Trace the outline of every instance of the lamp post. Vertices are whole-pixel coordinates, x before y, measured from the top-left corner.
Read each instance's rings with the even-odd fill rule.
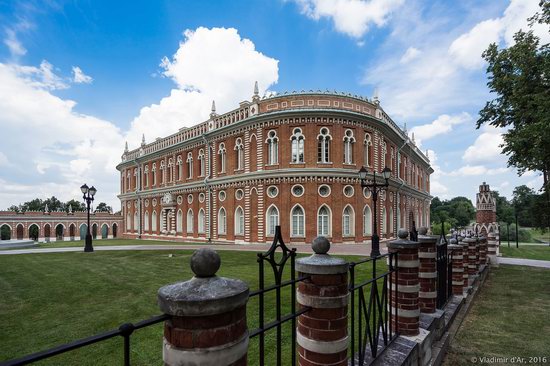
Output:
[[[83,194],[83,198],[87,205],[87,235],[86,233],[84,252],[93,252],[92,237],[90,231],[90,205],[93,200],[95,195],[97,191],[95,187],[89,187],[85,184],[80,187]]]
[[[374,206],[373,227],[372,244],[370,257],[372,258],[380,256],[378,231],[377,224],[377,203],[378,193],[386,190],[389,185],[388,179],[389,179],[392,170],[386,167],[382,170],[382,177],[384,178],[385,182],[381,184],[377,182],[377,177],[375,169],[373,172],[373,179],[371,184],[367,183],[367,176],[368,172],[364,165],[359,171],[359,175],[361,183],[361,188],[367,188],[371,192],[373,200]]]
[[[516,248],[519,248],[519,233],[518,220],[518,216],[517,209],[515,209],[515,219],[516,231],[515,229],[516,235]]]

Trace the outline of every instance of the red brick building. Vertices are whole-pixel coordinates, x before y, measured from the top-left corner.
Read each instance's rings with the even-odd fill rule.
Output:
[[[433,171],[427,158],[381,108],[378,101],[350,95],[319,92],[284,94],[260,99],[256,89],[251,101],[241,102],[238,108],[222,115],[217,114],[214,105],[209,119],[191,128],[183,128],[177,133],[148,144],[143,140],[139,148],[125,151],[117,168],[120,172],[121,198],[124,221],[124,237],[198,242],[205,241],[248,243],[263,243],[271,240],[276,225],[280,224],[286,242],[310,242],[318,235],[328,236],[333,243],[365,241],[371,238],[373,205],[369,194],[361,189],[357,173],[362,165],[379,172],[386,166],[392,169],[389,191],[378,200],[378,217],[381,237],[394,237],[398,227],[409,227],[413,219],[418,226],[429,223],[430,175]]]

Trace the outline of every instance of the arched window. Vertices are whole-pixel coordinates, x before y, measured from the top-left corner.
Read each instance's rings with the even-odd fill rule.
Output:
[[[390,167],[392,171],[392,175],[394,174],[393,172],[395,172],[396,168],[394,165],[395,163],[395,150],[393,146],[390,149],[391,158],[390,163]]]
[[[148,187],[149,185],[149,165],[145,165],[144,172],[145,183],[145,187]]]
[[[355,143],[355,139],[352,130],[348,129],[345,133],[343,140],[344,146],[344,164],[353,164],[353,144]]]
[[[384,141],[383,140],[381,147],[382,145],[381,154],[381,164],[378,164],[382,167],[380,168],[381,170],[383,166],[387,166],[387,156],[388,152],[387,147],[387,143]]]
[[[235,223],[234,222],[235,227],[234,229],[235,231],[235,235],[244,235],[244,213],[242,208],[241,207],[237,207],[235,211],[235,219],[234,217]]]
[[[132,218],[131,214],[130,213],[130,212],[127,213],[126,222],[126,230],[129,231],[131,230]]]
[[[384,207],[382,207],[382,213],[381,215],[382,217],[381,232],[383,235],[387,233],[387,223],[386,212],[386,208]]]
[[[178,155],[176,164],[177,166],[177,175],[176,179],[178,180],[182,180],[183,178],[183,162],[181,156],[179,156]]]
[[[173,180],[173,172],[174,162],[172,158],[170,158],[168,162],[168,178],[169,176],[168,182],[172,182]]]
[[[372,235],[372,215],[371,211],[370,206],[366,205],[363,211],[363,235],[368,236]]]
[[[219,172],[221,173],[225,173],[226,169],[226,150],[225,145],[224,143],[220,143],[218,148],[219,162],[220,166],[219,167]]]
[[[370,134],[366,132],[364,142],[364,165],[366,166],[370,166],[371,164],[370,156],[371,156],[372,139]]]
[[[130,191],[131,189],[131,181],[130,170],[128,170],[127,173],[127,190]]]
[[[345,237],[353,236],[354,234],[354,212],[352,207],[348,205],[343,211],[342,222],[342,235]]]
[[[318,211],[318,226],[317,228],[318,236],[330,236],[331,228],[330,226],[331,222],[330,211],[327,206],[323,205]]]
[[[136,167],[133,172],[134,180],[134,189],[136,189],[137,191],[138,185],[138,171]]]
[[[401,220],[401,212],[399,206],[397,209],[397,221],[398,229],[399,229],[403,227],[404,227],[404,226]]]
[[[187,225],[186,229],[187,233],[193,233],[193,222],[194,220],[192,208],[187,211]]]
[[[192,152],[189,152],[187,156],[187,160],[188,170],[188,177],[190,180],[193,176],[193,159]]]
[[[268,165],[273,165],[278,164],[278,138],[275,130],[272,130],[268,132],[268,136],[266,140],[266,142],[268,146]]]
[[[138,217],[138,213],[137,210],[134,214],[134,225],[133,230],[137,232],[139,228],[139,224],[138,221],[139,221]]]
[[[236,162],[237,162],[236,166],[236,170],[240,170],[244,169],[244,150],[242,140],[241,138],[237,138],[235,143],[235,147],[234,150],[236,150]]]
[[[205,167],[204,150],[202,149],[200,149],[198,154],[198,158],[200,166],[200,176],[203,177],[205,176]]]
[[[201,208],[198,213],[198,233],[200,234],[204,234],[205,232],[205,213],[203,209]]]
[[[183,216],[182,211],[180,208],[177,212],[176,223],[176,232],[178,233],[182,233],[183,229]]]
[[[330,163],[330,147],[331,137],[329,133],[329,129],[325,127],[322,127],[318,136],[318,163]]]
[[[292,237],[305,237],[305,216],[303,208],[299,205],[296,205],[291,212],[291,231]]]
[[[149,230],[149,215],[148,211],[145,211],[144,216],[144,232],[148,232]]]
[[[270,236],[275,236],[276,226],[280,224],[279,223],[279,212],[276,206],[273,205],[268,208],[266,218],[267,216],[267,235]]]
[[[151,169],[153,181],[152,182],[152,186],[156,186],[157,182],[156,171],[156,163],[153,163],[152,165],[152,169]]]
[[[227,226],[226,213],[225,209],[222,207],[221,207],[218,213],[218,234],[221,235],[225,235]]]
[[[157,229],[157,215],[156,211],[153,211],[151,217],[151,225],[152,233],[156,233]]]
[[[163,159],[160,164],[161,178],[161,184],[163,184],[165,183],[166,167],[165,162]]]
[[[304,163],[304,144],[305,138],[302,132],[301,128],[295,128],[291,137],[291,163]]]

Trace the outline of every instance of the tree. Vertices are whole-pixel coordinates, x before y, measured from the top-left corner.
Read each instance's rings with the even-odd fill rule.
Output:
[[[44,201],[44,207],[47,205],[50,212],[61,211],[59,210],[64,211],[65,209],[65,204],[57,199],[54,195],[52,197],[45,200]]]
[[[452,226],[466,226],[471,223],[475,216],[475,209],[471,201],[465,197],[455,197],[454,199],[441,201],[437,198],[432,199],[432,203],[437,199],[435,207],[431,205],[431,216],[433,224],[440,224],[441,221],[447,222]]]
[[[515,188],[513,192],[513,197],[512,202],[514,209],[514,213],[517,213],[519,226],[523,226],[530,227],[534,226],[533,217],[539,213],[534,211],[534,206],[536,198],[536,194],[534,190],[530,188],[525,185],[522,185]]]
[[[492,194],[495,200],[496,206],[496,212],[497,222],[510,223],[514,222],[514,208],[506,198],[506,197],[500,195],[498,191],[492,191]]]
[[[96,206],[95,212],[96,211],[106,211],[111,212],[112,210],[111,206],[108,206],[106,203],[102,202]]]
[[[82,211],[86,209],[85,203],[72,199],[67,202],[64,204],[66,211],[69,211],[69,208],[70,206],[73,212],[78,211]]]
[[[487,72],[489,80],[487,84],[491,92],[496,95],[495,99],[488,102],[480,112],[480,117],[477,122],[477,129],[487,123],[495,127],[504,127],[509,129],[503,134],[502,152],[508,156],[508,166],[513,166],[517,168],[520,175],[527,171],[542,171],[544,184],[542,189],[549,192],[550,156],[550,91],[549,85],[550,65],[550,48],[548,44],[540,45],[540,39],[533,34],[532,30],[525,32],[521,30],[514,35],[515,44],[506,49],[499,49],[493,42],[483,54],[483,58],[488,62]],[[550,4],[549,0],[539,2],[543,12],[535,14],[531,21],[530,28],[534,21],[545,24],[550,24]]]

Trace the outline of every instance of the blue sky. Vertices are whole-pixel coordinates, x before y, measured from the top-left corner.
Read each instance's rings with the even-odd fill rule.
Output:
[[[504,46],[511,44],[513,33],[527,24],[526,19],[537,10],[538,0],[488,1],[355,0],[191,1],[52,1],[0,2],[0,128],[3,137],[0,152],[0,209],[36,197],[56,196],[65,200],[78,197],[78,188],[84,181],[99,187],[98,199],[118,207],[118,176],[114,167],[119,160],[126,140],[135,148],[144,132],[148,141],[205,120],[209,113],[211,100],[215,99],[220,113],[235,107],[239,102],[251,96],[254,81],[259,80],[261,92],[278,92],[315,89],[344,91],[371,97],[377,88],[384,109],[400,125],[405,124],[423,150],[429,149],[434,169],[432,195],[448,198],[460,195],[474,199],[477,186],[485,180],[508,197],[516,185],[526,184],[538,189],[542,180],[536,171],[519,178],[514,170],[506,168],[506,158],[499,154],[500,131],[490,128],[474,129],[478,112],[489,98],[481,53],[492,41]],[[538,27],[534,30],[548,43],[548,29]]]

